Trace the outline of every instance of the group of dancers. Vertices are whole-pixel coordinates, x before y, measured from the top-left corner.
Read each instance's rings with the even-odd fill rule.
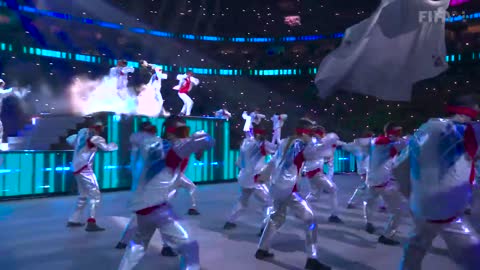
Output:
[[[158,104],[158,110],[155,115],[169,116],[171,114],[164,109],[164,100],[161,93],[162,81],[168,79],[168,75],[163,72],[162,66],[151,64],[144,60],[140,60],[141,67],[146,69],[152,75],[139,95],[147,99],[154,98]],[[180,82],[172,89],[178,91],[178,95],[184,104],[179,114],[183,116],[190,116],[194,103],[189,94],[193,87],[199,85],[200,83],[199,79],[195,78],[193,71],[188,71],[184,74],[180,74],[175,78]],[[110,78],[116,79],[116,85],[119,97],[125,100],[128,95],[128,74],[135,72],[134,68],[127,66],[128,62],[125,60],[119,60],[116,66],[111,68],[109,74]]]
[[[241,194],[224,226],[227,231],[236,227],[235,221],[246,208],[252,195],[261,201],[264,218],[259,229],[260,240],[255,256],[259,261],[274,257],[270,247],[276,233],[286,221],[287,209],[302,222],[305,234],[306,269],[332,269],[318,260],[316,211],[311,206],[319,193],[328,192],[331,205],[329,222],[344,223],[338,215],[337,188],[331,177],[333,171],[326,166],[338,147],[351,152],[357,157],[358,172],[363,180],[348,203],[349,208],[353,207],[355,198],[363,192],[365,231],[372,234],[377,230],[372,222],[373,208],[378,197],[383,199],[391,216],[377,241],[386,245],[400,245],[395,233],[403,216],[402,207],[407,200],[414,223],[413,233],[405,246],[400,269],[407,270],[421,269],[422,261],[436,236],[441,236],[445,241],[452,257],[463,269],[474,270],[480,263],[480,236],[463,216],[473,201],[472,195],[475,188],[477,161],[479,157],[479,127],[474,120],[480,111],[478,104],[473,96],[464,96],[456,99],[448,108],[449,117],[430,119],[410,136],[403,136],[403,127],[394,123],[387,123],[383,134],[375,136],[370,132],[350,143],[341,142],[335,133],[329,133],[313,120],[305,117],[297,122],[294,134],[282,140],[267,141],[267,131],[258,119],[266,118],[257,110],[252,114],[244,113],[244,118],[254,124],[247,130],[236,165],[240,168],[238,179]],[[119,270],[133,269],[144,255],[154,232],[158,228],[164,243],[163,256],[182,256],[186,270],[200,269],[199,245],[175,216],[170,202],[179,187],[186,187],[192,196],[192,206],[188,214],[199,214],[193,197],[195,186],[183,173],[189,158],[192,154],[200,160],[202,153],[214,147],[214,138],[202,131],[191,134],[183,117],[171,116],[166,119],[158,138],[156,127],[147,122],[142,124],[140,133],[132,135],[132,198],[129,206],[133,214],[117,248],[126,248]],[[103,127],[102,123],[96,123],[67,139],[75,148],[73,164],[80,195],[75,212],[68,222],[68,226],[85,226],[82,220],[82,210],[89,204],[89,215],[85,230],[90,231],[104,230],[96,224],[95,216],[100,197],[98,185],[92,169],[93,156],[97,150],[114,151],[118,148],[114,143],[107,144],[99,135]],[[301,181],[308,181],[311,187],[310,194],[304,197],[300,190]],[[285,121],[288,116],[277,114],[271,120]],[[272,154],[272,159],[267,162],[266,156]],[[273,127],[281,129],[282,123]]]

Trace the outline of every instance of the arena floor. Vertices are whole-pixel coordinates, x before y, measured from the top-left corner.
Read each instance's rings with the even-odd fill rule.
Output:
[[[0,268],[7,270],[112,270],[117,269],[124,251],[114,249],[130,213],[126,209],[127,191],[103,194],[103,203],[98,220],[99,224],[107,228],[106,232],[88,233],[81,229],[69,229],[65,227],[67,217],[74,206],[76,196],[4,202],[0,204]],[[198,191],[199,210],[203,213],[197,217],[182,215],[193,234],[200,242],[202,270],[234,270],[257,269],[265,270],[284,269],[303,269],[306,258],[304,252],[304,236],[299,222],[290,216],[274,241],[273,248],[275,260],[269,262],[256,260],[254,256],[259,238],[257,237],[261,216],[256,211],[252,211],[240,220],[235,230],[226,232],[222,229],[226,217],[229,213],[238,195],[238,185],[233,184],[223,184],[199,186]],[[338,175],[334,178],[340,189],[341,217],[346,223],[342,225],[328,224],[327,194],[320,199],[319,206],[315,207],[319,222],[319,252],[320,260],[332,266],[333,269],[357,270],[384,270],[397,269],[402,253],[402,247],[389,247],[377,243],[378,235],[369,235],[363,230],[362,213],[360,208],[349,210],[345,209],[345,203],[359,180],[356,175]],[[171,269],[179,269],[179,262],[177,258],[166,258],[159,255],[162,245],[157,233],[144,259],[137,268],[146,270]],[[444,242],[436,238],[433,248],[424,261],[424,269],[459,269],[448,257]],[[183,191],[173,202],[178,214],[186,213],[188,206],[188,198]],[[404,242],[411,227],[411,221],[405,218],[400,229],[400,239]],[[383,226],[388,216],[380,212],[376,221],[378,227]]]

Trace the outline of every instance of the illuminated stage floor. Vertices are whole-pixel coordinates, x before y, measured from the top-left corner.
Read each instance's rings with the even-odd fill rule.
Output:
[[[97,233],[87,233],[82,229],[69,229],[65,227],[66,219],[74,205],[75,197],[66,197],[4,202],[0,203],[0,268],[7,270],[116,270],[124,252],[113,248],[117,242],[129,215],[125,208],[128,192],[104,193],[99,224],[106,227],[108,231]],[[274,262],[257,261],[254,257],[258,240],[257,233],[261,216],[253,211],[239,221],[237,229],[229,232],[223,232],[222,227],[237,195],[238,188],[236,184],[201,185],[198,190],[199,209],[203,215],[196,217],[183,216],[189,224],[191,231],[200,242],[202,269],[211,270],[230,270],[259,269],[263,270],[284,269],[303,269],[305,261],[303,235],[299,222],[290,217],[274,241],[273,250],[277,256]],[[356,176],[340,175],[335,178],[341,189],[339,200],[342,204],[341,217],[345,220],[345,225],[333,225],[326,222],[328,215],[325,207],[318,208],[319,230],[319,247],[320,259],[336,269],[358,270],[385,269],[397,269],[402,252],[401,247],[387,247],[376,243],[377,236],[368,234],[362,230],[363,226],[360,209],[346,210],[343,206],[354,187],[359,181]],[[157,233],[145,258],[137,268],[146,270],[169,269],[178,269],[178,260],[159,256],[161,244]],[[443,241],[437,239],[431,252],[424,261],[424,269],[458,269],[446,256],[447,252]],[[179,197],[175,199],[174,204],[179,213],[185,213],[188,207],[186,194],[181,190]],[[410,228],[407,220],[400,229],[403,242]],[[376,225],[381,226],[386,219],[386,214],[379,214]],[[321,200],[322,205],[326,205],[325,196]]]

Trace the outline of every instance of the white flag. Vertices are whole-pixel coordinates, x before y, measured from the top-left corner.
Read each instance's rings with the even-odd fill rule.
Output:
[[[445,24],[446,10],[449,4],[449,0],[383,0],[379,8],[367,19],[347,29],[341,45],[335,50],[325,57],[320,66],[315,80],[320,97],[324,98],[330,95],[336,90],[341,90],[368,95],[372,95],[384,100],[401,101],[407,101],[411,99],[412,85],[418,81],[434,77],[445,71],[448,67],[445,61],[446,54],[445,37]]]

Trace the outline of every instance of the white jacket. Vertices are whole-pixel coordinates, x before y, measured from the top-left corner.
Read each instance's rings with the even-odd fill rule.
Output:
[[[175,183],[181,174],[180,168],[183,160],[187,158],[192,154],[201,152],[209,149],[213,147],[215,143],[214,139],[209,135],[204,132],[196,132],[190,138],[180,139],[172,143],[156,138],[145,141],[141,148],[142,157],[144,161],[144,165],[137,189],[130,203],[130,209],[135,212],[147,208],[167,203],[175,191]]]
[[[72,169],[74,173],[78,173],[87,171],[94,172],[92,167],[95,155],[98,150],[99,149],[103,151],[114,151],[118,150],[118,146],[116,144],[112,143],[107,144],[104,138],[100,136],[93,135],[88,128],[83,128],[77,134],[69,136],[66,140],[70,145],[74,147],[74,152],[72,164]]]
[[[466,153],[464,143],[465,139],[464,132],[467,125],[455,123],[448,119],[430,119],[427,123],[423,124],[411,138],[407,147],[395,162],[395,167],[400,167],[404,170],[409,169],[410,174],[402,174],[408,179],[398,179],[400,185],[410,185],[403,190],[410,190],[410,209],[415,218],[427,220],[445,220],[462,215],[468,204],[472,189],[469,177],[470,177],[472,162]]]
[[[267,165],[265,161],[265,156],[274,153],[276,149],[276,145],[270,142],[266,141],[259,141],[252,138],[246,138],[243,142],[240,151],[239,157],[237,161],[237,165],[240,169],[240,171],[237,178],[240,185],[244,188],[252,188],[259,184],[255,179],[256,175],[260,175]]]

